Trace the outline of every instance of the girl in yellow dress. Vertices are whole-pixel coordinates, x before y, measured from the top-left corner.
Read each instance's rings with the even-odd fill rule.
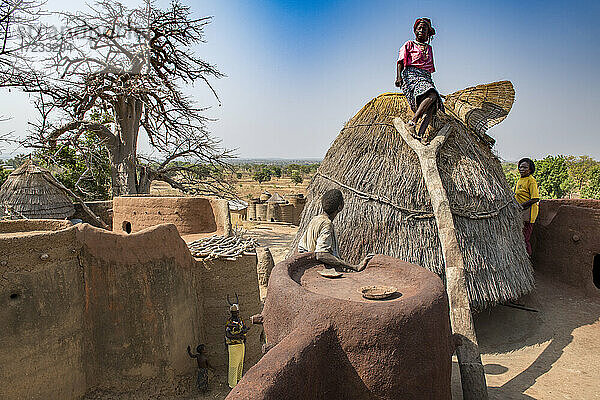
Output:
[[[531,256],[532,250],[530,242],[533,226],[538,214],[539,208],[538,204],[540,197],[537,183],[535,179],[532,175],[535,170],[535,164],[530,158],[522,158],[518,164],[518,169],[521,176],[518,180],[515,189],[515,198],[521,206],[523,210],[523,231],[527,252]]]

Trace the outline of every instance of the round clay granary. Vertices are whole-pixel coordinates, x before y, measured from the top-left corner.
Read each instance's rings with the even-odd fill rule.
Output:
[[[356,273],[346,273],[340,278],[332,279],[324,278],[317,272],[324,267],[315,258],[313,252],[290,257],[277,265],[271,273],[263,314],[265,332],[269,346],[273,346],[230,393],[228,399],[286,399],[294,392],[294,398],[313,399],[415,399],[420,398],[451,399],[452,345],[447,295],[440,278],[426,269],[386,256],[375,256],[364,271]],[[394,286],[398,290],[387,300],[370,300],[363,298],[360,292],[361,286]]]

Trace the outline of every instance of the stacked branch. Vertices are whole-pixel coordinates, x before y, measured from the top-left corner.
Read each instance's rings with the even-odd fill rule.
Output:
[[[205,260],[220,258],[230,260],[234,260],[244,255],[256,255],[256,248],[258,244],[255,239],[251,238],[246,239],[241,236],[226,236],[215,235],[201,239],[188,243],[188,246],[193,256]]]

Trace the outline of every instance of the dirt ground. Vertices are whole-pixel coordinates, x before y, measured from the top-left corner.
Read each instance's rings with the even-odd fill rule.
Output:
[[[293,183],[290,178],[285,177],[279,178],[273,177],[270,181],[264,182],[260,184],[256,181],[248,174],[244,174],[241,179],[232,178],[228,181],[235,190],[236,194],[240,199],[247,200],[253,197],[258,197],[262,192],[266,191],[272,194],[276,192],[283,196],[287,194],[302,194],[306,195],[307,188],[312,176],[307,174],[303,175],[303,182],[299,184]],[[180,191],[171,187],[168,183],[160,181],[153,181],[149,192],[153,195],[168,196],[174,196],[181,195]]]
[[[537,276],[537,287],[533,293],[519,300],[520,304],[537,311],[527,311],[506,306],[499,306],[479,314],[475,318],[477,332],[491,400],[556,399],[600,399],[600,300],[586,297],[573,288],[544,276]],[[224,372],[210,378],[211,391],[203,395],[196,393],[194,376],[181,377],[175,386],[176,397],[148,391],[141,391],[132,396],[112,392],[94,392],[85,397],[89,400],[127,399],[193,399],[197,400],[224,399],[229,392]],[[257,239],[261,245],[269,247],[276,263],[284,259],[297,228],[289,225],[271,223],[267,224],[244,224],[248,235]],[[462,399],[458,366],[454,358],[452,384],[453,398]]]
[[[303,182],[299,184],[293,183],[290,178],[284,177],[280,178],[272,177],[271,181],[264,182],[260,184],[252,179],[251,176],[244,174],[243,178],[232,180],[231,184],[235,189],[238,196],[242,199],[247,200],[249,196],[254,197],[258,197],[262,192],[266,191],[272,194],[276,192],[283,196],[286,194],[297,194],[299,193],[306,194],[306,190],[310,181],[311,177],[310,175],[303,175]]]

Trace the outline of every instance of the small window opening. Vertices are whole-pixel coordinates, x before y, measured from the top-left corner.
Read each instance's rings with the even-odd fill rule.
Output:
[[[11,300],[15,300],[19,298],[20,296],[20,294],[18,293],[12,293],[11,295],[10,293],[10,298]]]
[[[593,266],[593,281],[595,286],[599,289],[600,289],[600,254],[596,254],[594,257]]]
[[[131,233],[132,229],[131,223],[128,221],[124,221],[122,226],[123,230],[124,231],[129,234]]]
[[[275,219],[273,218],[271,218],[271,222],[275,222]]]

